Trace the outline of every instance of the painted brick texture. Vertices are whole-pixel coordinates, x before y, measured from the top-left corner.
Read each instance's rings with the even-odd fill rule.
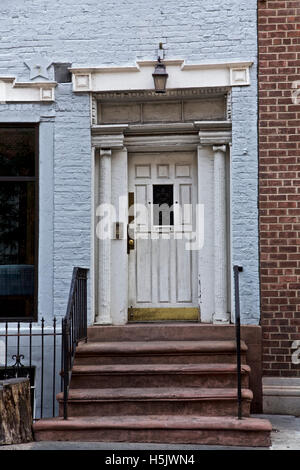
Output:
[[[300,1],[258,1],[259,68],[259,130],[260,240],[261,292],[261,322],[263,327],[264,349],[263,361],[264,375],[289,377],[296,376],[300,377],[300,365],[292,364],[291,356],[292,352],[291,347],[293,341],[300,339],[300,196],[300,105],[292,102],[293,82],[300,79]]]
[[[241,275],[241,298],[242,320],[243,324],[259,324],[259,281],[257,193],[258,189],[257,124],[257,76],[256,71],[257,49],[257,0],[216,0],[212,2],[205,0],[151,0],[84,0],[53,0],[49,2],[42,0],[0,0],[0,75],[15,75],[19,81],[29,80],[29,71],[23,62],[35,54],[47,55],[54,62],[70,62],[73,66],[132,65],[138,60],[153,60],[156,56],[158,44],[163,41],[167,59],[182,58],[189,62],[238,60],[253,61],[250,87],[235,87],[232,94],[233,137],[232,150],[232,262],[244,265],[244,271]],[[54,215],[54,233],[49,235],[53,241],[53,279],[54,307],[44,310],[43,315],[64,315],[68,296],[72,267],[77,264],[91,268],[92,248],[91,236],[92,200],[91,187],[92,179],[90,136],[89,97],[85,95],[73,94],[70,85],[59,85],[56,90],[56,106],[46,104],[41,107],[41,114],[46,115],[51,111],[54,117],[53,193]],[[23,111],[31,107],[8,105],[4,107],[3,117],[9,110],[17,123]],[[50,68],[50,79],[54,71]]]

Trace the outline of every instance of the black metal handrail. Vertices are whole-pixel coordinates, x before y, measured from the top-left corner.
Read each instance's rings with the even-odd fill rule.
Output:
[[[79,341],[87,341],[87,274],[88,270],[83,268],[75,267],[73,272],[66,315],[62,321],[62,368],[63,390],[63,415],[64,419],[68,419],[68,396],[73,364],[77,345]]]
[[[235,305],[235,318],[236,332],[237,368],[237,389],[238,411],[238,419],[242,419],[242,394],[241,371],[241,338],[240,315],[240,308],[239,285],[239,273],[243,271],[243,267],[236,265],[233,266],[234,276],[234,283]]]

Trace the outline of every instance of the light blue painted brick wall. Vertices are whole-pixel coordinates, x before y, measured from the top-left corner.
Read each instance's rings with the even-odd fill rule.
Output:
[[[57,101],[55,126],[54,167],[54,207],[55,213],[54,224],[54,311],[56,315],[64,314],[70,286],[70,280],[73,266],[89,267],[91,256],[91,145],[90,118],[90,103],[88,95],[74,95],[71,90],[71,84],[60,84],[56,90]]]
[[[232,263],[243,266],[243,272],[240,276],[241,312],[241,322],[247,324],[258,324],[260,316],[259,275],[258,200],[258,174],[257,139],[257,100],[253,91],[256,87],[256,68],[253,68],[251,75],[251,87],[241,87],[233,89],[232,98],[233,118],[232,137],[232,161],[231,170],[232,180],[231,185],[232,193],[231,197],[232,201],[231,213],[232,219]]]
[[[15,75],[20,80],[29,80],[29,72],[23,61],[35,54],[45,54],[55,62],[71,62],[75,66],[89,66],[134,64],[137,59],[155,59],[159,41],[163,41],[167,58],[183,58],[189,62],[232,59],[256,61],[257,51],[256,28],[256,0],[216,0],[212,2],[205,0],[106,0],[62,0],[0,0],[0,75]],[[37,116],[51,114],[55,115],[53,176],[54,186],[54,232],[53,236],[54,290],[54,310],[48,314],[64,315],[72,267],[76,265],[90,266],[91,177],[89,100],[87,95],[72,95],[71,85],[59,85],[56,91],[56,105],[0,105],[0,121],[9,115],[18,121],[25,112]],[[259,316],[257,204],[257,107],[256,70],[255,64],[251,74],[251,87],[233,89],[233,126],[232,167],[233,191],[232,206],[233,228],[233,261],[243,264],[245,271],[241,277],[243,323],[257,323]]]

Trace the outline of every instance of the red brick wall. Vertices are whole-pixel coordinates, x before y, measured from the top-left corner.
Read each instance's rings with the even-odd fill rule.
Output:
[[[292,364],[291,347],[292,341],[300,339],[300,92],[298,105],[292,100],[293,82],[300,79],[300,1],[282,1],[258,0],[259,79],[259,121],[260,235],[261,279],[261,313],[263,332],[263,361],[264,375],[273,376],[300,376],[300,365]]]

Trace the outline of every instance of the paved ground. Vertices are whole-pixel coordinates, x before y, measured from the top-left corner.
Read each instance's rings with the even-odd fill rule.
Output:
[[[111,450],[190,450],[251,450],[254,448],[249,448],[216,446],[174,445],[154,444],[106,443],[84,442],[33,442],[33,443],[17,445],[2,446],[0,450]],[[272,439],[272,445],[270,450],[300,450],[300,417],[287,416],[281,415],[259,415],[259,417],[263,417],[270,420],[273,426]],[[260,450],[261,448],[255,448]]]

